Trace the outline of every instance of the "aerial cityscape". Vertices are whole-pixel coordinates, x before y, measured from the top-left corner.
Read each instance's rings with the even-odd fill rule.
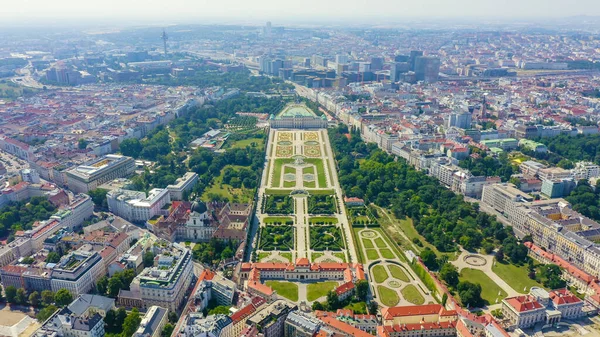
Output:
[[[287,3],[227,0],[219,4],[174,0],[167,4],[107,0],[106,4],[65,0],[0,4],[0,336],[21,337],[445,337],[600,336],[600,26],[600,5],[590,1],[453,1],[393,2],[388,0]]]

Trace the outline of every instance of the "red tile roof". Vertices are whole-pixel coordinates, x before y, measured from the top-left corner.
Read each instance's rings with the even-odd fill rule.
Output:
[[[330,326],[340,331],[344,331],[345,335],[356,337],[372,337],[374,336],[351,325],[337,320],[337,319],[330,317],[322,317],[319,319],[325,323],[325,324]]]
[[[580,302],[582,301],[568,290],[566,289],[559,289],[557,290],[551,291],[549,294],[550,299],[557,305],[571,304]]]
[[[425,304],[427,305],[405,306],[394,307],[386,308],[381,309],[383,319],[392,319],[395,317],[402,317],[407,316],[439,314],[441,316],[453,316],[457,315],[456,310],[446,310],[439,304]]]
[[[506,303],[513,307],[517,312],[524,312],[536,310],[545,308],[540,304],[534,296],[528,295],[523,295],[505,299]]]

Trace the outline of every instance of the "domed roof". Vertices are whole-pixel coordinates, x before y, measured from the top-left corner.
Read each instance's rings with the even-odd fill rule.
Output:
[[[205,203],[201,201],[194,201],[192,204],[191,208],[191,212],[196,212],[200,214],[204,213],[207,211],[207,207]]]

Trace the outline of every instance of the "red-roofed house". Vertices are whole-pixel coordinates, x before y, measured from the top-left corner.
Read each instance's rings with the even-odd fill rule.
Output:
[[[331,317],[321,317],[320,320],[328,327],[335,332],[342,336],[365,337],[372,337],[374,336],[353,326],[344,322],[340,321],[335,318]]]
[[[343,284],[337,287],[335,290],[338,296],[339,300],[343,301],[344,300],[350,297],[354,294],[354,290],[355,288],[354,283],[350,281]]]
[[[575,319],[580,318],[583,314],[583,301],[566,289],[558,289],[550,292],[549,295],[550,299],[555,310],[561,311],[561,319]]]
[[[415,323],[396,325],[387,325],[379,326],[377,330],[377,337],[410,337],[433,336],[439,337],[446,336],[456,336],[456,321],[450,321],[448,322],[437,322],[433,323],[429,322]]]
[[[533,296],[527,295],[513,297],[507,298],[502,301],[502,308],[503,316],[509,321],[512,328],[528,328],[533,326],[538,323],[546,320],[546,308]]]

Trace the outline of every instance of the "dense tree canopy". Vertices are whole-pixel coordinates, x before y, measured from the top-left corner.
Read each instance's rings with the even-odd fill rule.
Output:
[[[418,232],[441,252],[456,251],[458,243],[468,250],[476,249],[485,244],[499,246],[505,238],[512,235],[512,228],[506,228],[494,217],[478,211],[478,205],[464,201],[463,196],[455,193],[442,186],[436,179],[428,176],[423,172],[417,171],[402,159],[397,159],[376,148],[373,144],[364,145],[358,132],[350,131],[343,125],[335,129],[330,129],[330,138],[338,163],[340,182],[346,195],[364,198],[366,202],[372,202],[379,206],[391,209],[395,216],[399,218],[411,217]]]
[[[34,222],[48,219],[57,210],[45,197],[33,197],[27,201],[24,201],[11,204],[0,209],[0,236],[4,236],[10,232],[13,232],[19,230],[26,230],[31,229]]]

